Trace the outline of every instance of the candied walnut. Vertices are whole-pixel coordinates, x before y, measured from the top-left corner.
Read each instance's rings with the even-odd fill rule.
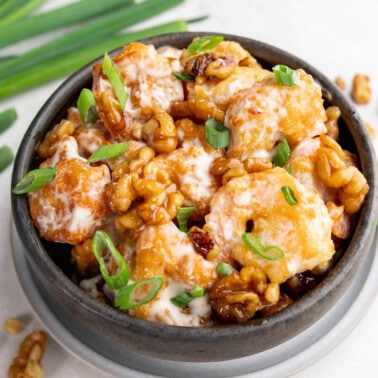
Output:
[[[9,334],[14,335],[18,334],[23,328],[24,326],[23,322],[19,319],[15,318],[10,318],[6,320],[3,325],[3,329],[9,333]]]
[[[63,119],[60,123],[54,126],[53,129],[48,132],[43,140],[39,145],[37,149],[37,153],[42,159],[46,159],[52,156],[56,152],[58,145],[57,143],[62,140],[65,136],[74,134],[75,128],[73,123],[65,119]]]
[[[353,79],[352,90],[352,97],[357,104],[366,104],[370,102],[372,94],[372,90],[370,84],[370,80],[369,76],[361,74],[356,74]]]
[[[40,364],[46,347],[47,337],[43,331],[34,331],[27,336],[20,345],[18,351],[18,356],[13,361],[8,370],[8,378],[43,378],[44,374]]]
[[[327,120],[326,118],[325,124],[327,128],[327,135],[332,138],[336,140],[337,140],[338,136],[339,136],[338,119],[340,118],[341,114],[341,113],[340,109],[336,106],[331,106],[326,109],[326,114]]]
[[[86,277],[90,277],[97,273],[98,269],[98,263],[93,252],[92,247],[92,239],[87,239],[82,243],[74,246],[71,251],[71,255],[74,263],[75,263],[78,270],[81,276]]]
[[[222,278],[213,285],[209,292],[210,305],[220,320],[227,323],[232,322],[243,323],[254,317],[256,313],[265,307],[277,303],[280,298],[280,286],[276,283],[269,283],[266,275],[263,270],[255,266],[248,266],[243,268],[238,272],[234,272],[230,275]]]
[[[200,228],[193,225],[189,232],[189,236],[192,243],[194,247],[195,251],[204,257],[209,259],[209,257],[214,257],[216,247],[213,241],[210,237],[208,233]]]
[[[346,83],[344,79],[340,76],[337,76],[334,80],[334,82],[342,91],[346,89]]]

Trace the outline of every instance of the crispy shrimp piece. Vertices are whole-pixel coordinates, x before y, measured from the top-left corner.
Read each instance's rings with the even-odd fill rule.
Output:
[[[82,158],[78,154],[77,143],[73,137],[66,137],[59,146],[55,155],[42,165],[47,166],[54,166],[57,172],[54,179],[35,192],[29,193],[30,212],[34,222],[38,228],[41,236],[47,240],[72,244],[79,244],[89,237],[104,222],[110,211],[105,199],[104,190],[106,184],[110,182],[110,175],[108,167],[104,165],[92,167]]]
[[[324,203],[316,192],[305,187],[297,180],[280,167],[231,179],[228,183],[219,189],[211,201],[211,212],[205,217],[206,223],[204,227],[221,250],[217,260],[231,261],[233,257],[243,266],[256,265],[264,270],[271,282],[281,283],[291,276],[304,271],[326,263],[331,259],[334,253],[334,247],[331,237],[332,221]],[[283,259],[272,261],[260,257],[247,248],[240,236],[247,231],[251,231],[256,234],[264,245],[276,246],[283,250],[285,255]],[[289,206],[281,190],[282,186],[290,186],[299,204]]]
[[[225,116],[225,124],[230,130],[230,141],[228,151],[228,157],[238,157],[242,160],[253,157],[270,158],[277,142],[286,137],[290,145],[294,145],[301,140],[325,133],[327,130],[324,123],[325,119],[325,114],[320,86],[313,81],[312,77],[302,70],[298,70],[300,81],[298,86],[289,87],[278,84],[273,74],[269,77],[255,84],[251,88],[239,91],[233,98]]]
[[[123,51],[113,58],[114,63],[122,75],[128,96],[125,110],[122,111],[113,89],[106,76],[102,72],[102,61],[95,65],[93,69],[93,90],[98,106],[99,115],[104,121],[106,127],[113,137],[128,140],[132,136],[140,139],[140,124],[134,121],[147,121],[151,116],[154,108],[169,111],[171,102],[183,100],[183,89],[181,81],[172,76],[173,58],[167,58],[157,52],[153,46],[135,42],[125,46]]]
[[[159,275],[164,277],[164,286],[153,301],[130,311],[133,315],[146,319],[157,321],[169,324],[187,326],[197,326],[210,316],[210,309],[205,298],[200,298],[183,311],[172,303],[169,299],[185,290],[189,290],[196,284],[208,289],[216,277],[215,265],[207,260],[201,255],[195,252],[194,248],[187,235],[179,230],[171,221],[163,225],[144,227],[140,233],[136,245],[135,264],[131,278],[135,281]]]
[[[220,185],[218,178],[210,172],[210,168],[215,159],[221,156],[221,152],[213,149],[206,151],[202,146],[186,144],[182,147],[165,156],[160,158],[169,163],[169,170],[172,178],[179,190],[184,196],[186,206],[195,206],[197,216],[203,216],[208,212],[210,201]]]

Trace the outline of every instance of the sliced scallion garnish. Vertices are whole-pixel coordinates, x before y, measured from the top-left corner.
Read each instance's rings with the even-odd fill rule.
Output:
[[[264,246],[259,239],[256,234],[250,232],[242,233],[242,239],[246,246],[260,257],[270,260],[281,260],[284,256],[284,252],[279,248],[275,246]]]
[[[97,261],[98,262],[101,274],[109,288],[112,290],[118,290],[126,286],[128,282],[130,277],[130,273],[127,265],[125,260],[121,254],[115,246],[111,238],[105,231],[101,230],[97,230],[93,238],[92,243],[92,249]],[[109,251],[117,265],[118,269],[117,274],[110,276],[106,264],[106,263],[103,257],[103,252],[105,249]]]
[[[189,304],[194,298],[203,297],[206,293],[205,289],[200,286],[196,283],[190,291],[184,291],[178,294],[170,299],[172,303],[181,308],[186,308]]]
[[[0,113],[0,134],[10,127],[15,121],[17,118],[17,114],[15,109],[14,108],[10,108]]]
[[[277,83],[284,86],[297,86],[299,83],[299,76],[298,72],[285,65],[275,65],[272,69],[272,70],[275,75]]]
[[[13,153],[10,147],[6,145],[5,145],[1,147],[0,148],[0,172],[4,171],[12,162],[14,157]]]
[[[120,104],[122,111],[124,111],[128,97],[125,87],[123,77],[110,57],[106,52],[103,59],[103,73],[107,76],[109,81],[111,84]]]
[[[44,185],[51,180],[52,180],[56,173],[56,169],[53,167],[48,167],[44,168],[35,169],[30,171],[16,184],[12,190],[13,193],[17,195],[35,191],[42,187]]]
[[[227,147],[229,140],[229,129],[222,124],[216,120],[210,117],[205,123],[205,134],[206,142],[215,149],[221,149]]]
[[[85,124],[94,122],[95,121],[97,116],[96,105],[96,101],[93,94],[91,90],[87,88],[83,88],[78,98],[77,105],[81,118]]]
[[[219,262],[216,267],[216,271],[219,275],[224,276],[228,276],[234,272],[235,270],[230,264],[223,262]]]
[[[224,36],[204,36],[202,37],[197,39],[190,43],[188,47],[187,46],[187,51],[191,54],[200,54],[210,50],[217,46],[220,43],[224,40]]]
[[[297,205],[298,203],[298,202],[292,189],[290,186],[285,186],[281,187],[281,190],[287,203],[290,205]]]
[[[157,294],[163,285],[164,281],[162,276],[155,276],[154,277],[146,279],[141,280],[129,285],[124,287],[116,294],[115,299],[115,306],[122,310],[128,310],[145,304],[151,301]],[[148,290],[141,296],[138,295],[137,291],[141,289],[144,286],[148,286]]]
[[[99,147],[88,159],[87,161],[88,163],[92,163],[100,161],[117,157],[123,154],[127,149],[130,143],[131,142],[123,142],[121,143],[104,145]]]
[[[274,166],[279,167],[283,167],[288,160],[290,156],[291,151],[288,143],[286,138],[283,138],[282,142],[279,145],[273,158],[273,162]]]
[[[193,81],[195,80],[195,76],[190,74],[188,74],[177,72],[173,72],[172,75],[178,79],[182,81]]]
[[[180,231],[187,233],[188,233],[188,221],[191,215],[195,209],[195,207],[191,206],[189,207],[181,207],[177,209],[177,220]]]

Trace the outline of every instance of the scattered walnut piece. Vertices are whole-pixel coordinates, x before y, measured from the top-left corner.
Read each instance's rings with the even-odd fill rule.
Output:
[[[3,325],[3,329],[9,333],[9,334],[14,335],[18,334],[23,328],[24,326],[23,322],[19,319],[15,318],[10,318],[6,320]]]
[[[337,76],[334,80],[334,82],[342,91],[346,89],[346,83],[344,79],[340,76]]]
[[[356,74],[353,79],[352,88],[352,97],[354,101],[358,104],[366,104],[370,102],[372,94],[372,90],[370,84],[370,80],[369,76],[361,74]]]
[[[18,356],[13,361],[8,370],[8,378],[44,378],[44,374],[40,363],[45,350],[47,339],[45,332],[41,331],[34,331],[27,336],[20,345],[18,351]]]

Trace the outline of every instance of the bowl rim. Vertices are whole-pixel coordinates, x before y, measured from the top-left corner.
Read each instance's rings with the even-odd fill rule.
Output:
[[[360,148],[356,145],[364,174],[369,173],[368,179],[370,190],[360,211],[360,215],[352,238],[343,256],[328,277],[311,290],[311,295],[305,295],[287,308],[267,318],[253,320],[245,324],[232,324],[216,326],[194,327],[186,327],[163,324],[134,317],[124,313],[91,297],[67,277],[59,267],[49,257],[42,244],[31,218],[23,214],[29,214],[26,196],[17,196],[11,193],[12,210],[17,231],[26,248],[33,256],[27,255],[28,260],[41,268],[49,279],[62,284],[60,287],[64,295],[68,296],[92,313],[96,313],[100,319],[109,320],[122,327],[130,326],[135,329],[148,328],[149,335],[159,337],[163,331],[170,338],[176,337],[179,329],[181,341],[211,335],[212,339],[223,337],[235,337],[240,335],[240,331],[258,327],[263,333],[278,324],[297,316],[304,310],[309,311],[322,298],[326,298],[350,273],[353,266],[360,263],[361,253],[356,253],[368,245],[375,228],[378,205],[377,177],[378,173],[374,147],[360,117],[354,107],[336,86],[323,74],[305,61],[286,51],[266,43],[249,38],[231,34],[204,32],[183,32],[166,34],[141,40],[142,43],[153,44],[160,40],[167,44],[173,44],[178,39],[189,40],[197,36],[212,35],[223,35],[226,40],[236,40],[242,45],[253,45],[255,49],[252,54],[258,60],[268,61],[266,51],[285,58],[285,63],[295,68],[302,68],[313,76],[323,89],[323,96],[333,101],[339,102],[347,115],[359,126],[356,130],[347,126],[354,140],[359,137]],[[88,80],[93,64],[103,57],[99,57],[86,65],[70,76],[55,90],[34,118],[23,137],[16,156],[12,176],[11,188],[21,179],[31,166],[36,144],[41,135],[53,126],[52,121],[59,116],[56,109],[64,113],[73,93],[77,93]],[[113,55],[120,50],[122,46],[109,53]],[[38,254],[32,252],[38,249]]]

